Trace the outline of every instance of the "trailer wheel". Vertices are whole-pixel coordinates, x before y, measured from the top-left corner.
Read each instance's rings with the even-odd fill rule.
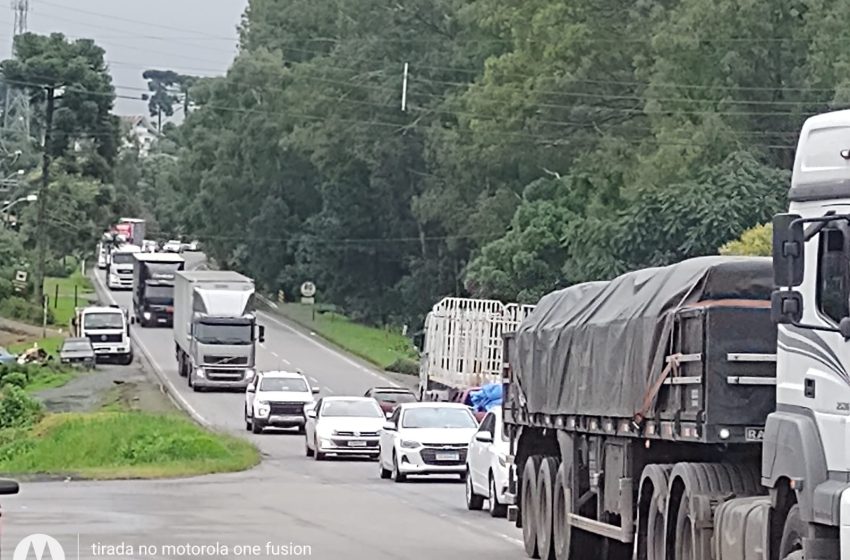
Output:
[[[537,480],[541,457],[536,455],[528,458],[523,469],[521,481],[521,507],[520,512],[522,517],[521,521],[524,546],[527,555],[531,558],[540,558],[537,540],[537,519],[538,505],[537,490],[538,484]]]
[[[666,505],[669,481],[669,476],[673,466],[668,464],[650,464],[645,467],[641,476],[641,486],[639,499],[638,528],[638,553],[637,558],[641,560],[664,560],[664,538],[666,523]],[[648,497],[645,494],[651,487],[651,493]]]
[[[537,484],[538,513],[537,522],[537,542],[540,558],[547,560],[555,560],[555,554],[553,543],[553,505],[555,478],[558,471],[558,458],[547,456],[541,461]]]
[[[787,515],[783,529],[782,537],[780,542],[778,559],[788,559],[798,552],[802,555],[803,547],[803,539],[807,529],[806,524],[801,518],[799,511],[799,505],[795,504],[790,509]]]

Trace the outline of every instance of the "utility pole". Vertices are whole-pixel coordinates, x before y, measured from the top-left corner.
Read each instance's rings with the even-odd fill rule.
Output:
[[[38,197],[37,228],[37,251],[35,273],[35,303],[42,304],[44,299],[43,288],[46,259],[47,240],[46,219],[46,210],[49,182],[49,170],[51,162],[50,147],[52,132],[52,124],[54,109],[55,88],[49,85],[46,89],[47,96],[46,117],[43,152],[42,175]]]

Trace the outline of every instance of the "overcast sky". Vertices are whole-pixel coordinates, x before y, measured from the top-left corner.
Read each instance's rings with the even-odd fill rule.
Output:
[[[29,0],[28,30],[39,33],[61,32],[72,38],[84,37],[93,39],[105,49],[117,95],[134,99],[117,98],[115,110],[118,115],[146,114],[146,104],[139,99],[147,85],[140,75],[147,68],[168,69],[195,75],[219,75],[225,72],[236,53],[237,27],[249,0]],[[9,58],[13,29],[13,15],[8,0],[0,0],[4,9],[0,11],[0,59]]]

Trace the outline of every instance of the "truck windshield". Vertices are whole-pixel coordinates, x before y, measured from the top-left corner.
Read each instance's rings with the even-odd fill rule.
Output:
[[[115,264],[131,264],[134,262],[133,253],[113,253],[112,258],[112,262]]]
[[[212,324],[200,322],[196,324],[194,335],[197,341],[203,344],[229,344],[238,345],[251,344],[252,340],[252,326],[247,324],[240,324],[236,325],[228,324]]]
[[[478,427],[477,422],[472,414],[468,410],[460,408],[436,407],[418,407],[407,410],[404,414],[402,423],[402,427],[407,428],[474,428]]]
[[[173,293],[174,289],[173,286],[149,285],[145,289],[145,299],[151,303],[165,305],[173,305]]]
[[[83,326],[84,329],[122,329],[124,326],[124,319],[122,314],[118,313],[88,313],[84,315]]]

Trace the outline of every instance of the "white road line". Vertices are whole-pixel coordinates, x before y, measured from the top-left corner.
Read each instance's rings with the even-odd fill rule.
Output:
[[[439,517],[460,524],[477,532],[481,532],[481,526],[475,523],[470,522],[463,518],[448,514],[438,514]],[[495,532],[495,535],[510,543],[523,547],[524,543],[522,540],[500,532]]]
[[[318,341],[316,338],[306,335],[275,317],[263,311],[257,313],[263,315],[266,319],[271,321],[293,333],[297,336],[311,343],[351,365],[394,387],[399,387],[399,384],[384,376],[372,370],[367,368],[348,357],[341,352],[329,346]]]
[[[279,358],[279,356],[276,352],[272,351],[270,351],[271,355],[275,357],[275,358]]]
[[[318,379],[314,377],[311,376],[310,379],[313,383],[318,384],[320,383]]]
[[[170,395],[200,424],[209,429],[216,430],[215,426],[201,415],[186,399],[177,389],[166,373],[154,358],[152,354],[138,336],[137,337],[131,329],[131,336],[134,341],[141,349],[147,360],[159,375],[160,380],[168,386]],[[105,285],[99,274],[95,271],[95,279],[100,286],[101,290],[112,304],[118,305],[118,303],[112,295],[110,291]]]

